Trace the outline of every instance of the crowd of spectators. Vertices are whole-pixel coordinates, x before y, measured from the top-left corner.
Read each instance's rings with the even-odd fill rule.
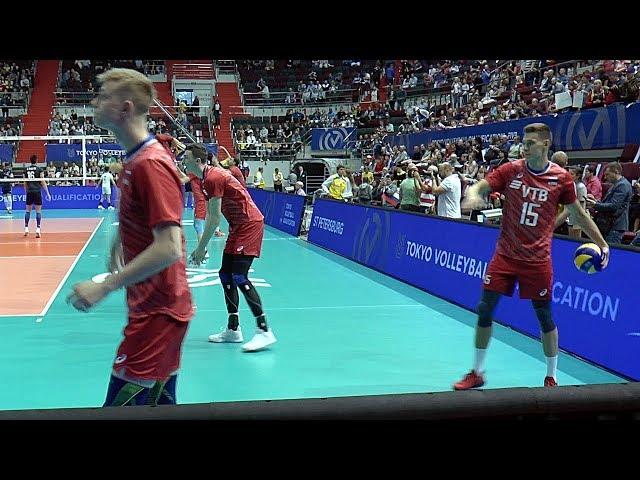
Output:
[[[60,91],[71,92],[94,92],[96,84],[96,76],[112,68],[127,68],[135,70],[148,75],[152,75],[160,73],[164,71],[164,62],[153,60],[129,60],[85,59],[83,60],[63,60],[61,69],[61,73],[58,84]]]
[[[13,136],[20,135],[22,127],[21,117],[14,107],[21,107],[26,110],[28,97],[34,85],[35,65],[33,61],[12,61],[0,60],[0,142],[3,142],[2,137]],[[16,143],[12,141],[9,143]]]
[[[237,64],[246,103],[257,103],[304,104],[334,101],[338,98],[350,101],[359,101],[361,88],[375,83],[370,72],[378,71],[382,73],[382,60],[292,60],[245,60]]]

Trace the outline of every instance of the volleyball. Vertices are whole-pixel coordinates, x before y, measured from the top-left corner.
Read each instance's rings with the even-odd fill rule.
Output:
[[[602,251],[595,243],[586,243],[581,245],[576,249],[574,257],[574,265],[581,271],[590,274],[598,272],[602,270]]]

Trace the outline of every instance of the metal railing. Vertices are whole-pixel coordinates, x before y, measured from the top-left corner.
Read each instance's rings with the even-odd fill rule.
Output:
[[[94,92],[82,91],[84,92],[56,91],[55,94],[55,105],[89,105],[91,101],[98,95]]]
[[[206,80],[215,78],[215,72],[213,62],[209,63],[203,64],[177,64],[173,65],[173,79],[204,79]]]
[[[270,92],[266,98],[262,92],[246,92],[243,87],[241,90],[244,96],[244,103],[246,106],[255,105],[280,106],[313,105],[320,105],[330,103],[352,103],[360,101],[358,89],[344,89],[331,92],[324,92],[321,94],[322,98],[318,97],[314,99],[310,97],[304,99],[302,93],[295,91],[284,91]]]
[[[237,66],[235,60],[216,60],[215,63],[216,70],[216,74],[237,74]]]
[[[13,91],[11,92],[0,92],[0,98],[4,97],[8,97],[11,101],[13,106],[23,107],[27,110],[30,98],[30,91],[27,92],[23,91]],[[1,107],[4,108],[4,106]]]
[[[238,158],[242,160],[255,159],[261,160],[266,159],[284,158],[286,159],[295,157],[302,147],[302,142],[268,142],[257,144],[250,144],[246,142],[239,142],[234,139],[234,145]]]
[[[21,115],[25,115],[27,111],[27,107],[20,105],[11,105],[7,106],[0,106],[0,121],[4,122],[6,117],[18,118]],[[7,114],[5,117],[5,108],[7,110]]]
[[[143,62],[143,68],[145,75],[149,76],[151,75],[166,74],[166,66],[164,60],[149,60]]]

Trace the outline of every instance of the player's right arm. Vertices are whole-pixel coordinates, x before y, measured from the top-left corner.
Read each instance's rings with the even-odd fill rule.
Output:
[[[222,197],[213,197],[208,200],[207,205],[207,210],[206,221],[204,231],[198,245],[191,256],[191,261],[196,264],[200,264],[204,259],[206,252],[206,248],[213,234],[218,227],[220,223],[222,215],[221,210]]]
[[[603,253],[603,269],[608,264],[609,256],[609,247],[606,241],[603,237],[600,231],[587,212],[583,209],[578,200],[575,200],[573,203],[565,205],[565,210],[574,218],[576,223],[591,239],[595,243],[600,247]]]
[[[483,199],[483,196],[491,191],[492,189],[488,181],[484,179],[466,189],[465,196],[461,204],[461,209],[470,210],[483,207],[485,203]]]

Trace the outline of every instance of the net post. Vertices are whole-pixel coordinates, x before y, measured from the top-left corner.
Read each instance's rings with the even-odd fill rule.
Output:
[[[86,187],[86,138],[83,134],[82,141],[82,185]]]

